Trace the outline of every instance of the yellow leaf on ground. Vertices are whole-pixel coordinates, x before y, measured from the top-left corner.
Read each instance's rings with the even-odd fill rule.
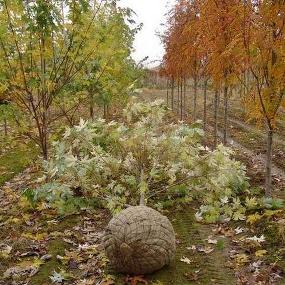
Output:
[[[255,256],[258,257],[262,257],[267,254],[267,250],[258,250],[255,252]]]
[[[37,241],[40,241],[46,239],[48,235],[46,234],[48,233],[35,233],[37,234],[29,233],[26,233],[22,234],[22,237],[26,237],[25,238]]]
[[[262,217],[262,216],[257,213],[250,215],[247,217],[247,221],[246,222],[250,224],[251,225],[252,225],[259,221]]]
[[[245,254],[237,254],[235,260],[236,258],[236,263],[239,265],[243,265],[249,262],[249,257]]]

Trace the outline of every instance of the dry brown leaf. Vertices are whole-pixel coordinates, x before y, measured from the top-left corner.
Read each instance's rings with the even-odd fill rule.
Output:
[[[127,284],[136,285],[141,284],[139,283],[147,285],[148,284],[147,280],[145,280],[143,275],[138,275],[140,276],[135,276],[133,277],[127,276],[125,280]]]

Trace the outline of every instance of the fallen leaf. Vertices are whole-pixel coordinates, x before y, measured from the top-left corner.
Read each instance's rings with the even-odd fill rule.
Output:
[[[86,279],[80,280],[75,283],[75,285],[92,285],[96,284],[95,281],[95,279],[93,278],[89,279]],[[105,283],[100,283],[100,285],[107,285],[106,283],[104,284]],[[114,283],[113,284],[109,284],[109,285],[113,285]]]
[[[210,238],[212,237],[208,237],[208,243],[211,244],[217,244],[218,241],[215,239]]]
[[[253,241],[259,243],[265,242],[265,238],[264,235],[262,235],[258,238],[257,236],[246,238],[246,240]]]
[[[12,249],[12,247],[8,245],[4,244],[0,244],[0,257],[5,258],[7,258],[9,255]]]
[[[40,259],[44,261],[50,260],[52,257],[52,255],[48,254],[46,254],[42,256],[41,257]]]
[[[250,224],[251,225],[252,225],[259,221],[260,219],[261,221],[262,216],[257,213],[250,215],[247,217],[247,221],[246,222]]]
[[[63,275],[62,274],[55,271],[54,271],[52,275],[48,277],[51,279],[52,283],[63,283],[63,282],[65,279]]]
[[[214,251],[214,249],[213,248],[209,246],[204,246],[206,247],[197,247],[198,252],[202,252],[208,254]]]
[[[189,280],[192,281],[197,281],[199,278],[199,270],[198,270],[194,272],[188,272],[183,275]]]
[[[41,260],[37,258],[31,261],[24,261],[17,265],[17,266],[9,268],[4,272],[3,277],[6,278],[10,278],[22,276],[27,276],[31,277],[37,273],[39,269],[39,268],[44,262]]]
[[[191,264],[191,260],[187,257],[184,257],[184,256],[179,260],[182,262],[189,264]]]
[[[109,280],[104,280],[99,284],[102,285],[115,285],[115,282],[111,279],[107,279]],[[94,284],[93,282],[92,285]]]
[[[140,276],[135,276],[133,277],[127,276],[125,280],[126,280],[126,283],[130,283],[132,285],[136,285],[140,283],[147,285],[148,283],[141,274]]]
[[[196,251],[197,249],[198,248],[194,245],[191,246],[186,248],[187,250],[191,250]]]
[[[234,228],[236,229],[234,230],[236,235],[237,235],[245,231],[243,228],[237,227],[238,228]]]
[[[246,254],[240,253],[242,254],[238,254],[235,256],[236,262],[238,265],[243,265],[249,262],[249,258]]]
[[[46,233],[39,233],[35,234],[31,233],[26,233],[22,234],[22,237],[26,237],[25,238],[37,241],[41,241],[46,239],[48,236],[48,234]]]
[[[255,256],[258,257],[262,257],[267,254],[267,250],[258,250],[255,252]]]

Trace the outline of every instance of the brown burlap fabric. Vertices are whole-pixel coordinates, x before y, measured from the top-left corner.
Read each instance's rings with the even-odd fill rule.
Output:
[[[168,218],[162,215],[158,212],[146,206],[137,206],[135,207],[130,207],[122,212],[117,216],[112,219],[106,229],[103,241],[106,253],[114,269],[119,272],[133,274],[148,274],[158,270],[169,263],[175,253],[175,236],[173,228]]]

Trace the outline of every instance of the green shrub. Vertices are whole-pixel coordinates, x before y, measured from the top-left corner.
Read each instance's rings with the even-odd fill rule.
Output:
[[[81,120],[79,125],[72,128],[67,128],[61,140],[54,143],[53,155],[50,161],[45,164],[45,176],[43,180],[47,179],[52,182],[36,190],[34,196],[37,201],[44,201],[51,206],[56,206],[61,201],[66,201],[79,192],[82,197],[101,200],[111,211],[118,211],[128,204],[137,205],[143,192],[149,203],[158,203],[163,200],[178,198],[188,199],[193,196],[198,196],[204,204],[197,215],[209,222],[217,220],[224,216],[229,218],[242,219],[244,212],[236,196],[247,190],[248,184],[244,166],[239,162],[231,158],[232,151],[221,145],[213,151],[201,145],[203,133],[199,122],[189,126],[182,122],[174,123],[170,120],[170,112],[161,100],[150,103],[130,103],[124,111],[124,116],[120,122],[107,122],[101,119],[94,122],[86,122]]]

